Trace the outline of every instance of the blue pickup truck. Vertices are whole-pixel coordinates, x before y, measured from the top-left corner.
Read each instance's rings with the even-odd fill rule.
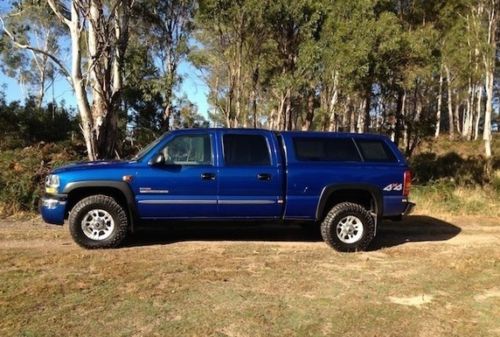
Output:
[[[45,192],[40,208],[43,219],[48,223],[62,225],[67,218],[72,238],[81,246],[87,248],[105,248],[116,247],[138,226],[145,224],[165,224],[181,220],[200,221],[253,221],[290,223],[296,221],[319,224],[324,241],[336,250],[345,252],[365,250],[377,232],[377,224],[384,218],[397,219],[410,212],[414,205],[408,199],[411,180],[411,174],[404,158],[394,144],[384,136],[361,134],[309,132],[278,132],[256,129],[187,129],[166,133],[128,161],[99,161],[74,164],[55,169],[46,179]]]

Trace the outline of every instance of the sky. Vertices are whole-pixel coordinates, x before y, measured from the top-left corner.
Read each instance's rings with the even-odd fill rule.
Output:
[[[179,66],[178,70],[183,80],[176,93],[179,98],[186,95],[188,99],[198,107],[198,112],[207,118],[209,108],[207,99],[209,89],[200,77],[199,72],[191,63],[184,61]],[[46,93],[45,100],[50,103],[55,97],[56,102],[64,101],[66,106],[74,107],[76,110],[76,100],[72,89],[68,82],[63,77],[59,77],[56,81],[54,87],[49,89]],[[27,93],[23,91],[22,86],[18,83],[16,79],[10,78],[0,71],[0,89],[5,92],[7,101],[23,101],[26,97]],[[0,0],[0,14],[10,9],[10,1]]]
[[[209,108],[207,99],[208,95],[208,88],[199,75],[199,71],[191,64],[185,61],[180,64],[179,69],[179,73],[183,79],[182,83],[176,93],[180,97],[185,94],[190,101],[197,105],[199,113],[207,118]],[[64,101],[66,106],[70,106],[76,108],[76,103],[73,91],[68,83],[61,75],[56,81],[53,90],[51,88],[46,92],[45,100],[51,102],[55,98],[56,102]],[[7,101],[23,101],[26,97],[27,92],[23,92],[22,86],[14,79],[6,76],[4,73],[0,72],[0,85],[5,93]]]

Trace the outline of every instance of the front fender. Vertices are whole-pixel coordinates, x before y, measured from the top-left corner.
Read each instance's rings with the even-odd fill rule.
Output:
[[[94,181],[85,181],[71,182],[66,184],[62,192],[67,195],[76,190],[90,188],[110,188],[115,189],[122,193],[126,201],[129,215],[131,229],[134,230],[134,225],[137,220],[137,212],[135,203],[135,199],[132,191],[130,187],[126,182],[119,181],[98,180]]]

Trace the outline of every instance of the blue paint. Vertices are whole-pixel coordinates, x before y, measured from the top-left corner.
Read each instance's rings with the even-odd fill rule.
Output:
[[[103,187],[109,182],[123,183],[123,176],[131,176],[132,180],[128,184],[138,221],[149,219],[255,219],[290,220],[294,219],[319,220],[317,214],[321,196],[324,189],[342,185],[361,185],[382,195],[381,216],[397,216],[403,213],[407,205],[407,199],[401,190],[383,190],[390,184],[403,184],[403,174],[408,167],[404,158],[393,143],[385,137],[377,135],[310,132],[275,132],[256,129],[186,129],[166,133],[144,156],[132,161],[101,161],[72,164],[52,171],[61,178],[57,196],[46,195],[46,198],[67,198],[64,192],[71,183],[103,181]],[[297,160],[292,140],[296,137],[335,137],[383,141],[396,158],[395,162],[319,162]],[[209,133],[211,141],[212,163],[200,165],[151,165],[150,161],[171,141],[177,136]],[[270,165],[227,166],[224,161],[223,137],[228,134],[265,136],[269,152]],[[41,205],[42,218],[49,223],[62,224],[69,211],[63,203],[54,208]]]

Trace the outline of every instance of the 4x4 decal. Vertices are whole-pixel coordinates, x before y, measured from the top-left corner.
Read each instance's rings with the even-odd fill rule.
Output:
[[[401,191],[402,189],[402,183],[392,183],[383,188],[384,191]]]

